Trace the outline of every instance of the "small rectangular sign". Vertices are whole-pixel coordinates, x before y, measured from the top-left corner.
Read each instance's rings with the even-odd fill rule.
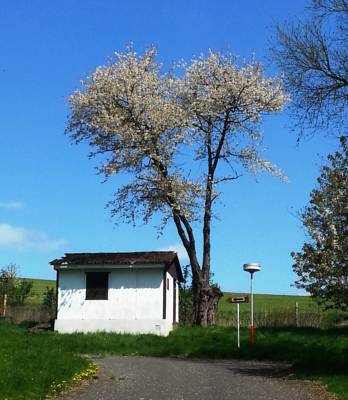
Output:
[[[238,297],[231,297],[230,299],[230,303],[248,303],[249,301],[249,297],[247,296],[242,296]]]

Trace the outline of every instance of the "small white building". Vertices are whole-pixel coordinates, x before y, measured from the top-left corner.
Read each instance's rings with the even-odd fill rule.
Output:
[[[103,331],[125,333],[150,333],[160,335],[167,335],[179,321],[179,291],[178,283],[183,281],[183,277],[180,264],[176,252],[166,252],[102,253],[67,253],[61,258],[50,261],[57,273],[57,313],[55,323],[55,330],[62,333]]]

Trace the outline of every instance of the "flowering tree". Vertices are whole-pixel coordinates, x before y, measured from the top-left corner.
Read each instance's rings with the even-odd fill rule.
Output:
[[[160,65],[156,61],[156,50],[152,48],[139,55],[130,50],[124,53],[117,53],[114,61],[97,69],[70,98],[71,113],[67,130],[75,143],[86,141],[92,148],[91,156],[104,155],[100,171],[106,178],[124,171],[129,181],[119,188],[110,204],[113,213],[127,223],[141,218],[147,223],[158,211],[163,217],[163,227],[169,220],[173,221],[190,260],[193,279],[194,320],[196,324],[205,325],[214,323],[215,312],[221,293],[218,287],[210,284],[210,237],[213,204],[220,195],[217,188],[221,183],[234,180],[239,176],[238,164],[255,174],[262,171],[281,176],[281,171],[259,156],[261,135],[258,129],[263,114],[280,111],[287,98],[278,79],[266,78],[260,65],[254,62],[237,67],[234,56],[210,52],[207,57],[202,56],[192,61],[190,65],[180,64],[182,74],[176,75],[174,71],[162,74]],[[196,245],[194,226],[198,223],[203,224],[203,246],[201,258]],[[200,174],[192,167],[196,161]]]
[[[292,255],[295,261],[294,270],[299,277],[296,283],[298,287],[304,288],[312,295],[323,302],[328,306],[348,310],[348,185],[348,153],[347,138],[341,137],[341,149],[334,154],[328,156],[329,164],[324,166],[318,181],[319,186],[311,192],[310,204],[302,214],[303,223],[311,238],[311,242],[304,244],[301,252],[293,252]]]

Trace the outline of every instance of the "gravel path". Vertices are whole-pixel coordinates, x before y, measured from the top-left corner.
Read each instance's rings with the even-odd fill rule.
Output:
[[[289,372],[289,367],[283,364],[279,364],[260,362],[249,362],[232,360],[224,361],[199,361],[144,357],[114,357],[94,358],[100,369],[99,378],[89,385],[85,385],[59,398],[63,400],[196,400],[325,400],[333,399],[320,386],[309,382],[287,379]]]

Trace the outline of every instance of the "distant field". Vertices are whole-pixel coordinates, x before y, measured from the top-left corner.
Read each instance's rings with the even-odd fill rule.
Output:
[[[33,279],[27,278],[23,278],[24,280],[33,282],[33,287],[31,291],[30,295],[26,301],[26,303],[33,304],[41,304],[46,287],[55,287],[55,281],[53,280]]]
[[[272,311],[295,310],[297,301],[300,310],[312,311],[316,311],[320,310],[320,306],[312,298],[307,296],[283,295],[261,294],[254,294],[254,312]],[[228,302],[228,298],[240,296],[251,296],[248,294],[225,292],[223,297],[220,301],[219,306],[219,311],[230,313],[235,309],[236,305]],[[243,311],[249,310],[250,304],[245,303],[240,305],[240,310]]]
[[[298,316],[299,326],[326,327],[331,326],[341,319],[347,319],[348,315],[342,312],[334,310],[325,311],[323,306],[321,306],[309,296],[282,295],[260,294],[254,294],[254,312],[256,325],[263,326],[293,326],[296,319],[296,302],[298,307]],[[232,304],[228,302],[229,297],[248,296],[248,294],[234,293],[229,293],[225,292],[219,303],[218,312],[218,325],[235,325],[236,313],[236,304]],[[247,326],[249,322],[250,303],[242,303],[240,306],[241,324]]]

